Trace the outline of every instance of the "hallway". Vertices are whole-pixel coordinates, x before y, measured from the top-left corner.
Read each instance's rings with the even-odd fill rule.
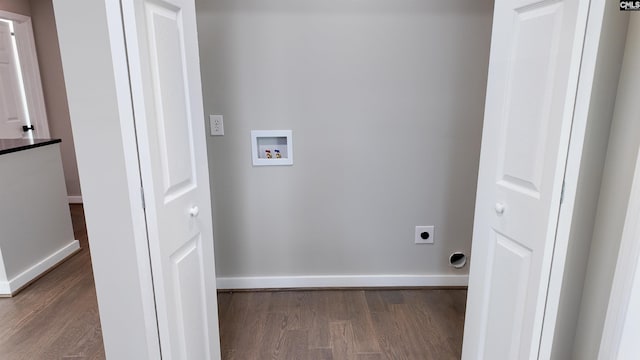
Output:
[[[5,360],[66,359],[105,359],[99,319],[95,288],[82,205],[71,205],[71,212],[75,236],[82,250],[29,286],[12,298],[0,298],[0,357]]]

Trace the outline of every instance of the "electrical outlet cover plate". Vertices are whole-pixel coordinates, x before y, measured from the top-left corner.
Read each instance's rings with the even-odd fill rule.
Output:
[[[210,127],[210,135],[213,136],[220,136],[224,135],[224,129],[223,116],[221,115],[209,115]]]
[[[416,244],[434,244],[435,238],[435,226],[415,226],[415,235],[414,239]],[[423,236],[423,233],[427,233],[428,235]]]

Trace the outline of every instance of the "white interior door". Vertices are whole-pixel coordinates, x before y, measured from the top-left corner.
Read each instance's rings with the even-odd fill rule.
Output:
[[[469,288],[462,357],[468,360],[537,359],[538,353],[565,168],[588,2],[576,0],[497,0],[495,4],[491,51],[483,136],[477,194]]]
[[[146,213],[162,359],[220,359],[211,210],[199,61],[194,0],[135,0],[122,3],[142,178],[146,203]]]
[[[18,65],[13,46],[13,36],[8,22],[0,21],[0,138],[21,138],[29,133],[23,132],[22,125],[29,125],[23,102],[22,91],[20,84],[20,78]]]

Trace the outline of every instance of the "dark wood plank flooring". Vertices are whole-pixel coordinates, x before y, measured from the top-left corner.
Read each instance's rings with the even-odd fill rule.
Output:
[[[72,205],[71,210],[75,236],[80,242],[81,250],[56,268],[23,290],[12,298],[0,298],[0,360],[72,359],[105,359],[95,288],[82,205]]]
[[[222,293],[218,294],[222,355],[223,359],[251,360],[256,359],[311,360],[331,359],[338,360],[419,360],[426,359],[443,360],[460,358],[466,295],[466,290],[329,290],[325,291],[294,291]],[[72,205],[71,209],[76,239],[80,240],[82,250],[12,298],[0,298],[0,360],[67,359],[105,359],[89,249],[82,205]]]
[[[410,360],[432,359],[437,360],[460,359],[461,353],[466,294],[466,290],[337,290],[333,291],[300,291],[220,293],[218,297],[222,354],[224,360],[278,359],[289,360],[299,359]]]

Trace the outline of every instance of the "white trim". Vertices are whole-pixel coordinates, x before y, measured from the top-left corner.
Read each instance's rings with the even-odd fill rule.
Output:
[[[140,192],[140,177],[132,105],[120,0],[70,2],[57,0],[53,2],[73,131],[83,198],[89,231],[95,233],[89,238],[92,249],[92,259],[105,351],[109,358],[161,359],[144,214]],[[100,168],[104,162],[109,163],[108,192],[104,188],[105,180]],[[113,254],[126,254],[119,258]],[[114,218],[117,225],[113,231]]]
[[[30,17],[28,16],[10,12],[2,10],[0,10],[0,18],[16,22],[22,22],[30,20]]]
[[[14,22],[14,29],[19,59],[21,67],[28,110],[31,123],[35,128],[33,135],[34,138],[49,138],[50,134],[46,111],[40,71],[38,62],[34,36],[31,19],[30,17],[4,11],[0,11],[0,17]]]
[[[151,359],[161,358],[160,346],[152,271],[145,212],[140,191],[141,177],[135,121],[127,55],[127,47],[125,41],[124,24],[122,4],[118,1],[113,0],[106,3],[106,11],[108,34],[110,40],[115,88],[117,98],[122,140],[120,151],[124,153],[124,160],[127,182],[129,204],[134,235],[134,240],[136,252],[136,262],[140,284],[140,294],[147,347],[147,351]]]
[[[538,356],[542,359],[549,359],[551,355],[561,297],[564,274],[575,207],[580,172],[583,164],[583,153],[594,78],[603,20],[606,2],[595,2],[589,10],[583,50],[573,116],[573,124],[570,139],[564,178],[564,189],[563,200],[559,213],[553,257],[548,289]]]
[[[83,202],[82,196],[81,195],[79,196],[68,196],[68,203],[71,204],[82,204]]]
[[[425,287],[448,286],[468,286],[468,275],[328,275],[326,276],[283,276],[261,277],[217,277],[217,289],[267,289],[290,288],[338,288],[361,287]]]
[[[0,296],[9,296],[11,293],[9,283],[8,281],[0,281]]]
[[[624,333],[630,330],[626,327],[640,320],[628,316],[630,307],[640,305],[640,284],[638,277],[640,273],[640,153],[636,162],[635,172],[622,237],[609,303],[605,320],[598,359],[626,359],[635,358],[640,350],[640,345],[637,341],[633,344],[627,342],[623,347],[623,338],[628,338],[629,334]],[[632,356],[624,351],[630,346],[635,347],[636,354]],[[637,334],[631,335],[637,338]]]
[[[28,269],[8,281],[0,282],[0,296],[9,296],[13,293],[51,268],[76,252],[80,248],[78,240],[74,240],[69,243],[52,254],[38,262]]]
[[[71,204],[82,204],[83,202],[83,200],[81,195],[77,196],[73,196],[72,195],[68,196],[68,203]]]

